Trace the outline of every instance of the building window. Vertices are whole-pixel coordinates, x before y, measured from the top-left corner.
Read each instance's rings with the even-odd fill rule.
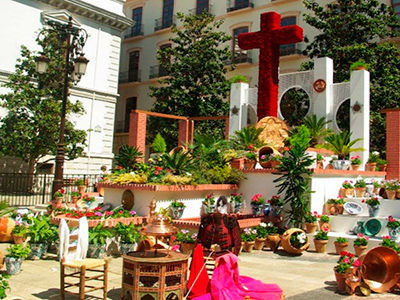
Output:
[[[137,108],[137,97],[131,97],[126,99],[125,107],[125,111],[124,128],[124,132],[129,132],[130,116],[131,111]]]
[[[132,18],[134,22],[135,22],[133,27],[132,28],[132,37],[135,36],[143,35],[142,24],[142,15],[143,9],[142,7],[138,7],[138,8],[133,9],[132,14]]]
[[[163,5],[162,25],[162,28],[166,28],[172,26],[173,22],[173,16],[174,0],[164,0]]]
[[[128,77],[128,82],[135,82],[139,81],[139,64],[140,52],[138,51],[134,51],[129,54]]]
[[[202,14],[204,10],[207,10],[209,13],[209,0],[197,0],[196,13],[197,14]]]
[[[239,9],[242,8],[248,7],[249,5],[249,0],[235,0],[235,7]]]
[[[296,44],[286,44],[280,46],[280,55],[282,56],[291,55],[296,53]],[[281,24],[282,28],[284,26],[295,25],[297,24],[295,16],[289,16],[291,17],[286,17],[281,19]]]
[[[392,0],[391,3],[392,7],[394,11],[394,12],[399,20],[400,20],[400,0]]]
[[[241,27],[233,29],[233,45],[232,49],[234,56],[233,62],[236,64],[241,63],[247,62],[251,62],[250,53],[250,51],[241,49],[238,44],[238,35],[244,33],[248,33],[250,29],[246,26],[247,27]]]
[[[160,64],[159,71],[159,75],[158,73],[159,77],[160,77],[168,75],[168,70],[167,72],[166,68],[161,65]],[[160,50],[167,49],[165,48],[170,48],[173,46],[170,44],[165,44],[161,46],[160,45]],[[164,58],[165,63],[166,62],[169,62],[169,58]]]

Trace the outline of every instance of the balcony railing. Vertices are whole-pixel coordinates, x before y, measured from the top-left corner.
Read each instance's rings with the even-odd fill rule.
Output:
[[[302,55],[303,47],[303,43],[298,43],[296,44],[292,44],[292,47],[288,47],[282,48],[280,50],[280,56],[298,55]]]
[[[130,71],[120,72],[119,77],[119,83],[139,82],[141,82],[141,70],[132,70]]]
[[[159,30],[171,27],[172,25],[176,25],[176,17],[175,15],[171,18],[160,18],[155,20],[155,26],[154,31],[159,31]]]
[[[242,9],[252,7],[250,8],[254,8],[254,5],[252,0],[247,1],[243,1],[237,2],[237,0],[228,0],[227,3],[227,12],[230,12]]]
[[[136,25],[131,28],[124,31],[124,39],[125,39],[138,36],[143,36],[144,34],[144,25],[142,24],[138,25]]]
[[[207,6],[209,7],[200,7],[194,8],[189,10],[190,13],[198,15],[203,13],[204,10],[207,10],[209,15],[213,15],[212,13],[213,9],[212,11],[212,5]]]
[[[156,66],[151,66],[150,69],[149,78],[151,79],[161,77],[169,75],[168,74],[167,70],[163,67],[159,65],[154,65]]]
[[[229,60],[224,63],[227,65],[228,65],[232,63],[236,64],[247,63],[253,63],[252,55],[252,51],[251,50],[248,50],[244,51],[236,51],[233,53],[234,57],[232,60]]]

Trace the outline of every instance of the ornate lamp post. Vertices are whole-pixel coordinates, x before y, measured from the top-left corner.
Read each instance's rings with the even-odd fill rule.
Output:
[[[48,21],[49,28],[42,31],[39,35],[43,34],[43,31],[56,33],[59,38],[60,38],[62,46],[61,47],[65,49],[65,58],[63,91],[61,117],[59,141],[57,149],[55,175],[53,186],[53,195],[58,190],[63,187],[64,155],[64,140],[66,117],[66,109],[69,85],[70,78],[76,84],[85,73],[88,61],[84,56],[82,51],[88,36],[87,32],[81,28],[73,28],[72,17],[69,17],[69,22],[66,24],[62,24],[58,22]],[[45,73],[50,59],[43,55],[36,58],[36,71],[41,74]]]

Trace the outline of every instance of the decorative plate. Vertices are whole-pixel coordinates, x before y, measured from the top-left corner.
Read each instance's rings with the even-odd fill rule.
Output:
[[[364,223],[364,231],[367,236],[374,236],[379,233],[382,227],[382,226],[381,222],[377,219],[373,218],[371,218]]]
[[[346,202],[344,205],[344,209],[348,214],[355,215],[360,214],[363,210],[363,209],[358,203],[352,202]]]

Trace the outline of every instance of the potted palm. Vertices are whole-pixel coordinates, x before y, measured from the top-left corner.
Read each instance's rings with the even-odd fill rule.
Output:
[[[338,156],[338,160],[333,160],[332,163],[335,169],[345,170],[349,169],[350,163],[348,159],[350,153],[359,151],[363,151],[364,149],[359,147],[357,148],[352,148],[357,142],[363,140],[360,138],[354,140],[350,140],[352,132],[343,131],[338,134],[332,134],[324,138],[326,142],[325,144],[319,145],[319,148],[324,148],[329,150],[333,152]]]
[[[15,245],[11,245],[6,249],[7,253],[5,257],[5,261],[7,272],[8,274],[13,275],[17,274],[19,273],[21,269],[21,265],[24,259],[28,256],[31,251],[29,245],[17,244],[13,244]]]
[[[133,223],[126,225],[122,222],[118,222],[114,228],[114,229],[116,233],[119,238],[120,254],[125,254],[131,251],[134,251],[135,246],[139,240],[140,236],[140,235],[137,229],[134,225]]]
[[[104,226],[104,222],[102,222],[93,227],[89,228],[89,238],[88,257],[95,258],[104,258],[105,254],[107,238],[109,238],[113,236],[113,235],[109,228]]]

